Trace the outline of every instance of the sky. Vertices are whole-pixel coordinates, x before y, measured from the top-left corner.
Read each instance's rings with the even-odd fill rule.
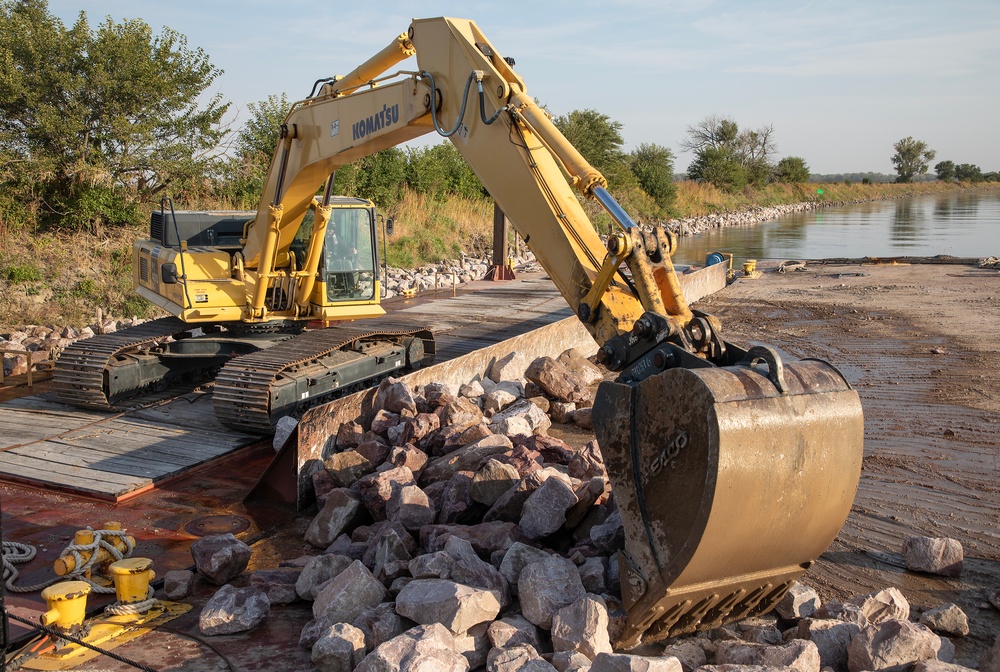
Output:
[[[626,151],[646,142],[668,147],[676,154],[675,171],[685,171],[693,156],[679,148],[688,128],[711,115],[729,116],[745,129],[773,124],[778,156],[801,156],[813,173],[892,172],[893,143],[907,135],[923,141],[938,154],[934,159],[976,164],[986,172],[1000,169],[1000,0],[871,1],[619,0],[464,2],[300,0],[223,2],[212,0],[49,0],[49,10],[70,26],[84,10],[92,27],[107,18],[141,18],[158,34],[165,25],[187,36],[189,46],[202,48],[223,72],[210,89],[232,103],[232,121],[237,127],[247,115],[246,104],[285,92],[292,101],[307,97],[315,79],[348,72],[406,30],[412,17],[453,16],[473,19],[502,55],[513,57],[529,93],[556,115],[591,108],[621,123]],[[412,58],[398,68],[416,69]]]

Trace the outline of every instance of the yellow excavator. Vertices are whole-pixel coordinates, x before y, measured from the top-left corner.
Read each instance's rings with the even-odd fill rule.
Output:
[[[153,222],[151,239],[134,245],[134,270],[139,293],[176,316],[77,343],[60,358],[54,375],[65,399],[78,405],[107,408],[131,394],[195,372],[213,370],[216,412],[229,425],[267,430],[277,416],[301,405],[431,358],[434,337],[425,330],[380,316],[376,215],[370,202],[332,196],[332,175],[341,165],[432,131],[451,138],[599,345],[599,358],[619,379],[600,385],[593,409],[594,425],[627,535],[619,565],[627,625],[615,645],[626,648],[769,611],[833,540],[848,516],[859,478],[863,446],[863,418],[858,396],[834,366],[818,360],[789,361],[767,345],[743,349],[723,340],[718,320],[688,307],[670,259],[677,241],[662,229],[643,231],[607,192],[605,178],[574,149],[535,102],[514,67],[469,19],[414,19],[408,31],[349,74],[317,81],[312,95],[294,105],[284,124],[259,209],[248,223],[224,213],[209,222],[181,222],[164,211]],[[619,228],[603,244],[572,189],[605,207]],[[386,74],[394,65],[415,54],[418,70]],[[330,328],[301,331],[306,322],[336,322]]]

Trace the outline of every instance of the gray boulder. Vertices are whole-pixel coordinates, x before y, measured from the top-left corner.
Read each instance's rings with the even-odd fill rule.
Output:
[[[551,631],[553,651],[578,651],[592,661],[599,653],[611,653],[612,649],[608,632],[608,615],[605,601],[598,596],[588,594],[559,610],[553,617]]]
[[[251,586],[259,588],[267,595],[270,604],[288,604],[298,599],[296,584],[302,570],[298,568],[285,567],[272,569],[258,570],[251,575]]]
[[[207,536],[196,541],[191,545],[190,550],[194,560],[197,572],[215,585],[221,585],[239,576],[247,567],[252,554],[251,548],[230,533],[225,534]]]
[[[454,633],[462,633],[481,623],[494,620],[500,611],[500,602],[491,591],[474,588],[445,579],[415,579],[407,584],[396,597],[396,610],[398,614],[418,623],[425,624],[440,623]]]
[[[249,630],[263,623],[270,614],[270,604],[266,595],[261,589],[253,587],[238,589],[228,584],[221,587],[205,605],[199,616],[199,630],[204,635],[214,635],[231,634]]]
[[[468,660],[462,655],[456,652],[454,646],[454,637],[443,624],[434,624],[417,626],[380,645],[364,658],[354,672],[414,672],[419,670],[430,672],[467,672],[469,668]]]
[[[859,625],[834,619],[816,619],[806,618],[799,622],[796,634],[799,639],[812,641],[817,647],[820,657],[820,663],[822,667],[830,668],[836,672],[848,672],[848,649],[852,640],[862,630]]]
[[[328,581],[351,565],[353,561],[350,557],[336,554],[325,554],[311,557],[303,568],[296,581],[295,588],[299,597],[310,601],[314,600],[319,588]]]
[[[848,669],[852,672],[861,672],[867,670],[884,670],[890,668],[902,670],[920,661],[936,659],[941,645],[941,639],[924,625],[916,624],[903,620],[894,619],[864,628],[851,642],[849,649]]]
[[[347,488],[336,488],[327,493],[323,507],[311,522],[305,535],[305,540],[311,545],[317,548],[325,549],[345,531],[350,532],[351,527],[358,519],[362,509],[360,496]]]
[[[518,580],[518,593],[523,614],[526,619],[538,626],[547,629],[551,628],[553,617],[558,610],[574,602],[586,594],[575,565],[567,559],[553,554],[547,558],[527,565],[522,571]]]
[[[968,619],[963,610],[953,603],[948,603],[926,611],[921,616],[918,622],[941,634],[963,637],[969,634],[969,628]]]
[[[189,570],[173,570],[167,572],[164,576],[164,581],[163,588],[165,597],[169,600],[179,600],[183,599],[189,595],[193,589],[195,581],[196,574]]]
[[[341,622],[350,623],[362,613],[364,609],[381,603],[385,597],[385,589],[381,582],[359,561],[355,560],[345,569],[325,584],[315,597],[313,608],[314,617],[326,616],[333,622]]]
[[[920,536],[914,536],[905,540],[902,550],[906,566],[910,570],[952,577],[961,575],[963,566],[963,549],[961,543],[954,539],[946,538],[935,538]]]
[[[360,663],[366,654],[364,634],[358,628],[346,623],[336,623],[326,630],[317,640],[311,649],[311,660],[321,672],[352,672]]]
[[[600,653],[595,658],[590,669],[591,672],[684,672],[679,659],[672,657],[650,657],[624,654]]]
[[[815,590],[808,586],[795,582],[774,609],[783,619],[798,619],[812,616],[821,604],[819,596]]]
[[[771,667],[789,667],[801,672],[820,672],[821,665],[819,652],[816,644],[809,640],[794,639],[786,644],[779,646],[736,641],[719,641],[717,645],[715,661],[717,665],[735,664],[740,665],[751,665]]]

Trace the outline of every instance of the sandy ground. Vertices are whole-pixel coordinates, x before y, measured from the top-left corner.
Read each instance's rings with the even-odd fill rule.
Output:
[[[805,578],[826,598],[841,598],[890,586],[903,590],[915,613],[953,601],[969,616],[971,634],[956,641],[958,662],[973,667],[1000,631],[1000,612],[988,604],[986,597],[1000,586],[1000,388],[996,383],[1000,362],[1000,272],[955,265],[910,265],[906,266],[815,266],[800,272],[767,272],[757,280],[740,280],[696,306],[721,318],[727,339],[742,346],[765,342],[794,357],[816,357],[833,362],[859,391],[865,414],[865,452],[862,478],[850,518],[836,541]],[[960,578],[943,579],[906,571],[900,551],[905,537],[916,535],[957,538],[965,549],[965,570]]]

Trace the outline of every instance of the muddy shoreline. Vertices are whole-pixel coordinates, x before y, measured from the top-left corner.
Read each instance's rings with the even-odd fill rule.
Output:
[[[836,266],[822,265],[791,273],[766,272],[757,280],[741,280],[697,305],[722,320],[727,340],[740,344],[770,343],[791,357],[817,357],[834,363],[860,393],[865,414],[865,454],[861,482],[849,520],[835,542],[804,578],[828,600],[895,586],[905,594],[917,613],[951,600],[967,612],[972,630],[970,636],[955,640],[958,663],[973,666],[1000,631],[1000,611],[990,606],[986,597],[1000,586],[1000,487],[997,476],[1000,465],[1000,393],[994,375],[1000,364],[1000,273],[993,269],[948,265]],[[903,540],[912,534],[959,539],[965,550],[965,570],[960,578],[948,579],[907,572],[900,553]]]

